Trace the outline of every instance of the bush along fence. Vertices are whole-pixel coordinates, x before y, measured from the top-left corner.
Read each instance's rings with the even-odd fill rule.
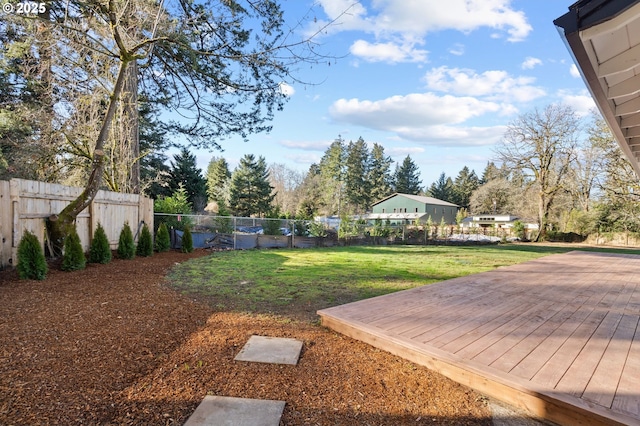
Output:
[[[476,228],[470,231],[454,225],[401,225],[395,226],[378,221],[374,222],[343,220],[335,227],[330,227],[320,221],[202,215],[180,215],[155,213],[154,222],[157,227],[164,223],[169,231],[172,249],[180,249],[182,245],[182,237],[185,229],[189,228],[194,248],[234,249],[327,247],[339,245],[378,245],[401,244],[426,245],[441,244],[493,244],[510,240],[516,238],[508,229],[486,228]]]
[[[83,188],[19,179],[12,179],[8,181],[0,181],[0,268],[16,265],[19,242],[27,231],[36,236],[43,251],[47,252],[47,243],[46,221],[52,215],[57,214],[82,192]],[[139,195],[110,192],[100,190],[88,208],[76,218],[76,228],[83,251],[87,252],[98,225],[101,224],[111,248],[115,248],[118,242],[118,235],[124,223],[129,222],[136,237],[143,223],[153,226],[153,200]]]

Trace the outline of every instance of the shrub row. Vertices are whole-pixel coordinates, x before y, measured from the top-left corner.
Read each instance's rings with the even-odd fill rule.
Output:
[[[18,246],[17,270],[20,279],[33,279],[42,280],[46,278],[48,267],[39,239],[32,233],[26,230]],[[133,259],[136,255],[145,257],[153,255],[154,243],[151,232],[146,224],[143,225],[137,246],[135,245],[132,231],[128,223],[125,223],[119,237],[117,252],[119,258],[126,259]],[[65,238],[61,270],[66,271],[72,271],[86,268],[87,259],[82,249],[81,242],[74,225],[69,235]],[[88,262],[106,264],[112,260],[112,254],[109,242],[103,227],[99,223],[90,245]],[[158,228],[155,241],[155,251],[164,252],[170,250],[170,236],[166,226],[163,222]],[[182,251],[187,253],[193,251],[192,237],[189,228],[185,228],[182,246]]]

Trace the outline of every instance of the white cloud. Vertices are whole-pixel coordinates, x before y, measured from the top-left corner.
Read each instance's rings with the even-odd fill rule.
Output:
[[[527,57],[525,60],[521,65],[522,69],[533,69],[535,66],[542,65],[542,61],[540,59],[532,57]]]
[[[511,0],[450,0],[442,2],[418,0],[380,0],[372,2],[368,11],[362,3],[355,3],[351,0],[320,0],[319,2],[329,19],[337,19],[336,25],[331,26],[333,31],[352,30],[362,30],[379,35],[383,33],[392,34],[404,34],[416,36],[423,36],[429,32],[445,30],[457,30],[467,33],[485,27],[496,30],[496,34],[507,33],[508,41],[519,41],[527,37],[532,29],[523,12],[514,10],[511,6]]]
[[[393,148],[385,149],[385,153],[393,157],[405,157],[412,154],[419,154],[423,153],[426,149],[419,147],[395,147]]]
[[[293,86],[290,85],[285,82],[281,82],[279,86],[280,92],[287,97],[291,97],[295,94],[295,90]]]
[[[307,165],[316,164],[320,162],[322,156],[315,154],[308,153],[306,154],[291,154],[285,155],[285,158],[293,162],[298,165],[303,164]]]
[[[304,150],[311,151],[323,151],[331,145],[331,142],[325,141],[296,141],[284,140],[279,142],[280,145],[287,148]]]
[[[426,73],[424,78],[429,89],[447,93],[452,93],[457,95],[468,96],[486,97],[487,100],[509,102],[528,102],[546,95],[544,89],[533,85],[535,79],[531,77],[512,77],[506,71],[494,70],[486,71],[481,74],[477,74],[474,70],[443,67],[433,69]]]
[[[449,49],[449,53],[450,53],[456,56],[460,56],[464,55],[465,51],[465,46],[459,43],[457,43]]]
[[[505,130],[501,127],[460,127],[454,126],[468,120],[489,113],[501,112],[501,104],[476,99],[472,97],[438,96],[432,93],[416,93],[403,96],[395,96],[376,101],[353,99],[340,99],[331,106],[330,114],[334,120],[373,129],[395,133],[402,138],[417,141],[424,144],[434,145],[442,143],[449,145],[481,145],[495,143]]]
[[[571,76],[575,78],[581,78],[581,76],[580,72],[578,68],[575,64],[572,64],[569,71]]]
[[[360,57],[365,60],[371,62],[426,62],[428,53],[426,50],[416,49],[410,44],[399,45],[391,42],[383,43],[370,43],[364,40],[357,40],[350,48],[350,52],[354,55]]]
[[[592,110],[597,107],[593,99],[586,91],[582,93],[578,94],[574,94],[569,92],[563,91],[559,91],[558,94],[561,99],[562,103],[569,106],[573,108],[574,110],[579,116],[584,117],[590,115]]]
[[[426,144],[431,145],[464,146],[475,146],[492,145],[498,142],[502,137],[506,130],[506,126],[476,127],[458,127],[443,125],[419,129],[421,128],[410,129],[403,134],[404,137],[411,140],[421,141]]]

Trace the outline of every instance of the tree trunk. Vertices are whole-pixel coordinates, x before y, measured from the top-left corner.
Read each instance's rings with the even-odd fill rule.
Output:
[[[117,78],[95,147],[93,154],[93,163],[92,170],[86,185],[82,193],[61,211],[59,215],[52,215],[47,222],[48,233],[53,250],[52,256],[57,256],[61,255],[65,238],[69,233],[78,215],[92,202],[100,187],[102,181],[104,168],[104,143],[108,137],[117,104],[122,92],[129,63],[127,60],[123,60],[120,65]]]
[[[128,191],[135,194],[140,194],[140,164],[139,160],[140,152],[139,143],[138,88],[138,71],[137,62],[134,61],[129,64],[125,79],[123,91],[123,119],[126,124],[125,131],[126,142],[125,146],[130,150],[129,156],[132,160],[131,169],[129,175]]]
[[[549,210],[551,202],[548,198],[547,194],[540,193],[538,203],[538,224],[539,228],[536,236],[533,241],[538,242],[542,241],[546,238],[548,222]]]

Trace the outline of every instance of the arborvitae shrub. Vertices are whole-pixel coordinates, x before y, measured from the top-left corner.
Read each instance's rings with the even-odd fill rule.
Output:
[[[191,253],[193,250],[193,242],[191,232],[189,227],[185,227],[182,239],[182,252],[185,253]]]
[[[118,257],[124,259],[133,259],[135,256],[136,248],[134,242],[133,235],[130,227],[128,223],[125,223],[119,237],[119,241],[117,251]]]
[[[110,262],[112,258],[112,254],[109,242],[103,227],[99,223],[94,234],[94,237],[91,243],[89,255],[89,262],[93,263],[97,263],[106,264]]]
[[[152,256],[153,254],[153,239],[150,231],[147,225],[144,224],[139,238],[137,247],[136,252],[137,255],[145,257]]]
[[[156,250],[159,252],[165,252],[169,250],[171,245],[169,233],[165,223],[161,223],[156,234],[156,241],[155,239]]]
[[[42,248],[38,239],[34,234],[26,230],[19,243],[17,254],[17,269],[20,279],[30,279],[45,280],[48,269],[45,257]]]
[[[64,271],[71,271],[83,269],[86,267],[86,258],[82,248],[81,241],[74,226],[65,239],[64,244],[64,251],[61,269]]]

